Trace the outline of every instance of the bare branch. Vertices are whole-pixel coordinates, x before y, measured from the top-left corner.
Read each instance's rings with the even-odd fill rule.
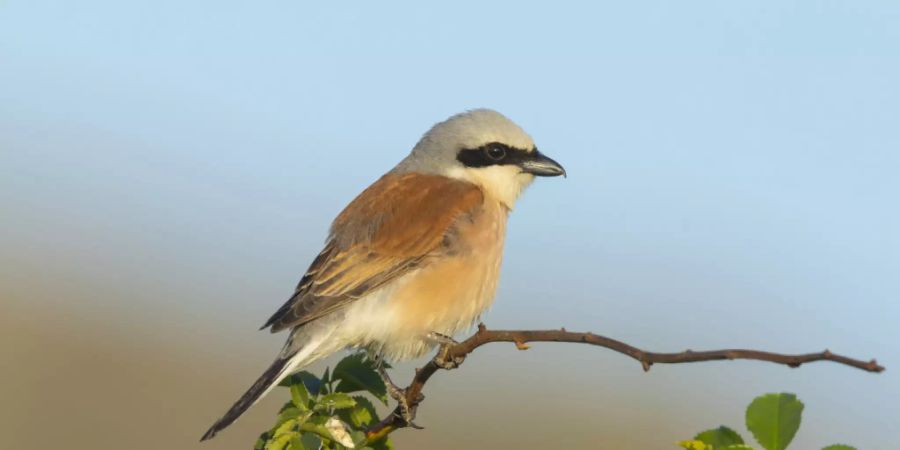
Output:
[[[884,370],[874,359],[867,362],[832,353],[828,349],[818,353],[792,355],[745,349],[730,349],[703,351],[686,350],[682,352],[670,353],[648,352],[614,339],[589,333],[570,332],[564,329],[554,330],[487,330],[484,325],[480,324],[476,333],[464,341],[449,347],[444,354],[446,360],[461,359],[482,345],[494,342],[510,342],[515,344],[518,349],[523,350],[528,348],[527,342],[555,342],[580,343],[604,347],[630,357],[640,362],[644,370],[648,371],[653,364],[672,364],[724,360],[742,359],[763,361],[786,365],[794,369],[803,364],[818,361],[830,361],[869,372],[878,373]],[[404,391],[412,413],[424,399],[422,391],[429,378],[441,367],[433,360],[416,370],[416,374],[409,386]],[[367,437],[370,442],[377,440],[398,429],[410,426],[402,417],[398,406],[386,419],[368,429]]]

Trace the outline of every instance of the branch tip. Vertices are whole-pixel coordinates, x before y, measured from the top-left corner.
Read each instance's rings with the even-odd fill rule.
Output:
[[[879,373],[885,370],[874,358],[867,362],[835,354],[827,349],[820,353],[800,354],[792,355],[742,349],[730,349],[703,351],[686,350],[680,353],[664,353],[648,352],[620,341],[591,333],[568,332],[564,327],[556,330],[488,330],[483,323],[479,323],[477,332],[464,341],[455,344],[444,350],[455,358],[463,358],[481,346],[493,342],[513,342],[520,351],[530,348],[527,342],[551,342],[580,343],[607,348],[639,361],[644,371],[648,372],[654,363],[671,364],[740,359],[762,361],[785,365],[795,369],[805,363],[817,361],[829,361],[873,373]],[[426,383],[440,368],[432,359],[421,368],[417,368],[412,382],[403,390],[412,413],[425,398],[421,391]],[[399,429],[416,426],[403,419],[399,405],[388,417],[369,428],[366,433],[367,442],[374,442]]]

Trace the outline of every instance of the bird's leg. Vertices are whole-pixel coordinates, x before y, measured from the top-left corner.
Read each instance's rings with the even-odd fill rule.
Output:
[[[406,395],[406,390],[397,386],[390,378],[384,366],[382,356],[376,354],[375,359],[375,366],[376,370],[383,382],[390,397],[396,401],[400,410],[400,417],[410,428],[421,429],[424,428],[417,425],[413,422],[415,416],[416,407],[409,404]]]
[[[464,362],[465,358],[464,356],[459,356],[451,357],[449,353],[451,348],[459,343],[451,337],[437,332],[430,332],[427,337],[431,340],[440,344],[440,347],[433,361],[438,367],[447,370],[455,369]]]

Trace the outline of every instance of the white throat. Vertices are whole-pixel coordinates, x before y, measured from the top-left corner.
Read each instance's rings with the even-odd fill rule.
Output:
[[[522,172],[520,168],[514,165],[497,165],[479,168],[453,167],[447,170],[444,175],[453,178],[473,183],[480,187],[487,198],[502,203],[507,209],[511,210],[524,189],[533,181],[534,175]]]

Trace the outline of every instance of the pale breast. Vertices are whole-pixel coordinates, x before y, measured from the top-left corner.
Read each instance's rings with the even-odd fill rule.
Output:
[[[454,226],[442,253],[429,259],[422,267],[407,275],[394,286],[389,296],[381,303],[384,310],[378,314],[381,318],[389,319],[390,325],[387,329],[379,326],[378,336],[370,335],[376,342],[371,343],[392,359],[403,359],[420,356],[433,347],[433,343],[422,339],[430,332],[452,335],[471,326],[492,303],[498,282],[508,210],[497,202],[486,201],[483,207],[469,216],[461,218]]]

